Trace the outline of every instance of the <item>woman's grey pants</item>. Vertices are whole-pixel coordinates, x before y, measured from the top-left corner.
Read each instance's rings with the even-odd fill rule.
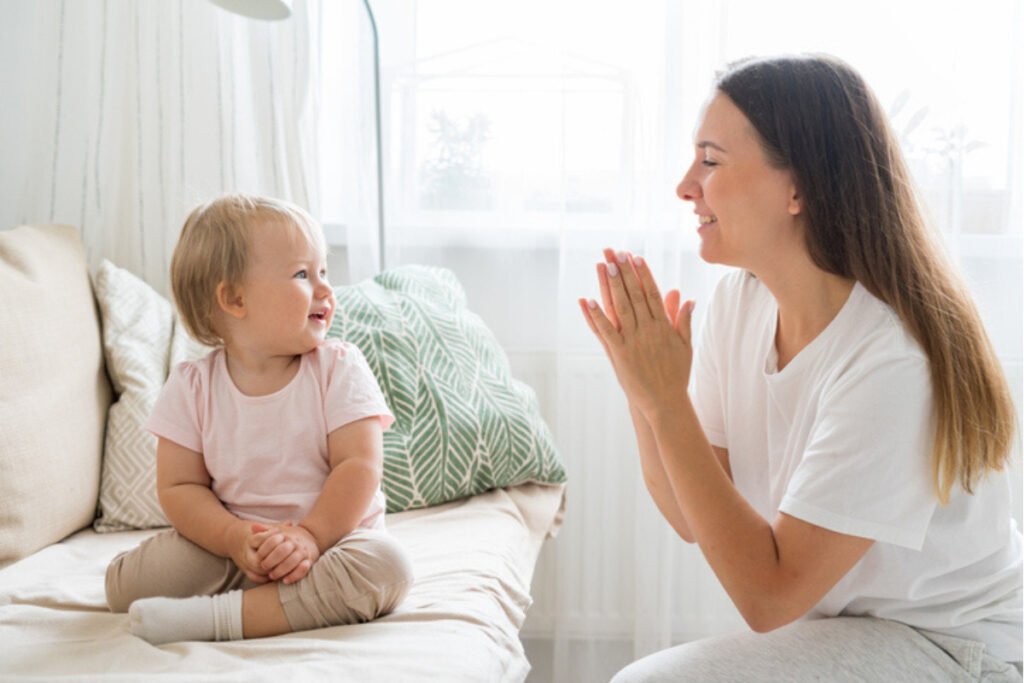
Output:
[[[612,683],[698,682],[731,683],[800,683],[814,681],[833,683],[888,683],[917,682],[956,683],[974,681],[989,683],[1021,683],[1019,668],[987,654],[983,643],[915,629],[898,622],[868,617],[838,617],[796,622],[766,634],[742,633],[704,639],[657,652],[630,664],[612,679]]]

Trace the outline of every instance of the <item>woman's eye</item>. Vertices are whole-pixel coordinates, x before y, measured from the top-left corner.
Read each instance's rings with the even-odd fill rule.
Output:
[[[718,164],[717,163],[707,159],[706,159],[702,161],[702,165],[709,167],[717,166]]]

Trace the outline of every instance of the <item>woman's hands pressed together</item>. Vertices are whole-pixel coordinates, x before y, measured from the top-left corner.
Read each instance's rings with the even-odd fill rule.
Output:
[[[594,300],[579,299],[579,303],[588,324],[600,341],[612,364],[618,380],[630,403],[650,422],[662,411],[672,414],[680,402],[685,400],[692,361],[691,320],[694,302],[689,300],[680,307],[680,293],[672,289],[663,300],[645,260],[627,253],[605,249],[606,262],[596,265],[604,308]]]

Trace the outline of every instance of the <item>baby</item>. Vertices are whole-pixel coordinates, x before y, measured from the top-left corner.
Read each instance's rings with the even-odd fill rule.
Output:
[[[172,527],[113,559],[106,572],[106,596],[113,612],[129,611],[131,632],[154,644],[186,640],[221,640],[259,637],[374,619],[396,608],[413,582],[410,564],[401,548],[384,529],[385,500],[381,490],[382,432],[394,421],[372,372],[355,345],[325,338],[336,305],[326,272],[326,246],[320,227],[305,211],[284,201],[232,194],[195,209],[185,223],[171,262],[172,291],[184,324],[195,338],[217,348],[204,358],[173,367],[146,426],[157,438],[157,488],[161,506]]]

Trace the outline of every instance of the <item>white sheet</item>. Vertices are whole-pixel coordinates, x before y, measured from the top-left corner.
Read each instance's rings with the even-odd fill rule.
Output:
[[[530,601],[529,585],[542,541],[555,532],[561,521],[564,486],[528,485],[495,491],[438,507],[388,515],[388,527],[412,557],[416,581],[404,603],[393,613],[374,622],[309,631],[270,638],[224,643],[179,643],[155,647],[129,633],[125,614],[111,614],[105,605],[103,580],[106,565],[115,554],[136,544],[152,532],[100,534],[85,530],[0,571],[0,680],[87,680],[118,681],[188,680],[289,681],[296,680],[395,681],[523,681],[530,667],[518,637]]]

